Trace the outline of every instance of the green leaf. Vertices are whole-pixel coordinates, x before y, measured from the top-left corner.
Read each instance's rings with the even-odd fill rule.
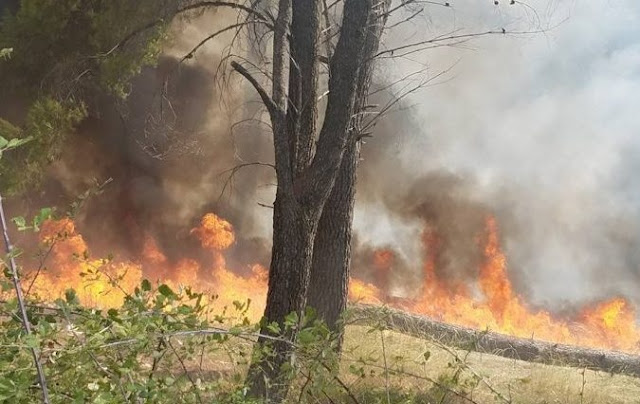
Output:
[[[38,348],[39,346],[39,340],[36,335],[31,334],[26,336],[25,335],[24,340],[25,344],[30,348]]]
[[[299,332],[298,336],[298,340],[301,344],[306,345],[312,343],[315,339],[315,337],[312,329],[304,329]]]
[[[298,316],[297,312],[292,312],[285,316],[285,320],[284,322],[286,326],[292,327],[297,326],[298,322]]]
[[[7,280],[1,280],[0,283],[0,291],[4,293],[10,291],[8,290],[12,290],[14,288],[12,283]]]
[[[24,217],[20,216],[16,217],[11,219],[16,225],[19,231],[23,231],[29,228],[26,225],[26,220]]]
[[[4,149],[8,147],[9,142],[8,140],[1,136],[0,137],[0,149]]]
[[[141,284],[141,290],[147,292],[151,291],[152,287],[152,286],[149,280],[145,279],[144,279]]]
[[[163,284],[159,286],[158,290],[160,294],[168,298],[170,298],[168,297],[174,298],[176,295],[170,287],[165,284]]]
[[[15,148],[23,145],[27,143],[33,139],[31,137],[27,137],[22,139],[18,138],[11,139],[8,143],[6,147],[9,149]]]
[[[67,289],[65,292],[65,301],[69,304],[79,304],[79,302],[78,297],[74,289]]]
[[[34,217],[33,222],[33,226],[35,230],[35,231],[39,231],[40,226],[47,220],[51,219],[53,217],[54,209],[52,208],[44,208],[40,210],[40,212]]]
[[[272,333],[272,334],[279,335],[281,332],[281,330],[277,322],[272,322],[266,326],[266,329]]]

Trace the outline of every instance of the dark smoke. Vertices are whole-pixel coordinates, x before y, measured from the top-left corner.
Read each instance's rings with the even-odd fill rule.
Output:
[[[438,275],[451,282],[474,282],[481,256],[474,237],[482,233],[487,215],[496,216],[513,286],[526,300],[553,310],[568,301],[575,306],[590,300],[622,294],[639,303],[640,261],[640,194],[637,133],[638,75],[638,46],[628,39],[637,37],[638,3],[628,0],[608,5],[535,0],[531,5],[538,15],[523,7],[511,8],[518,16],[484,4],[434,9],[432,21],[414,20],[415,25],[404,25],[390,32],[386,46],[465,28],[471,32],[504,27],[514,30],[532,28],[532,18],[563,20],[565,11],[574,18],[553,32],[523,37],[494,37],[472,42],[476,50],[445,48],[407,58],[384,61],[376,82],[389,83],[430,63],[425,75],[432,77],[462,60],[440,85],[424,89],[405,100],[378,124],[372,138],[364,145],[358,181],[354,273],[365,280],[381,282],[371,267],[375,250],[387,247],[397,254],[386,287],[391,294],[401,294],[419,284],[425,253],[421,235],[425,228],[436,230],[443,244],[437,267]],[[113,178],[102,194],[90,199],[81,212],[78,225],[93,247],[125,256],[137,256],[142,233],[154,236],[169,259],[198,254],[187,234],[205,212],[214,211],[234,224],[239,239],[230,253],[231,268],[241,268],[252,262],[268,263],[271,211],[257,203],[272,204],[274,174],[266,168],[249,167],[235,175],[232,190],[220,198],[227,176],[220,174],[240,163],[272,160],[271,138],[260,124],[231,128],[234,123],[255,115],[254,93],[237,83],[222,92],[214,77],[223,45],[214,44],[203,54],[175,69],[176,59],[212,29],[206,17],[197,23],[180,28],[176,48],[169,50],[157,69],[148,69],[135,81],[129,101],[118,110],[105,108],[103,115],[86,123],[69,145],[62,161],[54,166],[47,181],[45,197],[36,192],[26,200],[39,207],[48,199],[62,207],[90,186],[94,177],[102,181]],[[167,93],[175,116],[163,98],[162,89],[169,70]],[[384,96],[371,102],[384,104]]]
[[[228,266],[242,272],[255,262],[268,266],[270,244],[264,236],[262,216],[270,213],[270,209],[259,206],[257,202],[272,203],[263,193],[273,181],[273,173],[266,167],[250,166],[232,174],[230,170],[243,162],[270,161],[270,139],[262,129],[247,125],[232,126],[245,117],[235,112],[245,109],[245,95],[232,88],[223,87],[217,74],[222,52],[215,45],[204,49],[196,63],[178,63],[180,59],[205,34],[197,28],[203,18],[209,22],[217,17],[207,14],[189,26],[154,68],[145,68],[132,84],[130,94],[124,102],[107,97],[100,98],[93,107],[91,117],[84,122],[76,133],[69,136],[61,159],[53,164],[40,190],[28,193],[13,203],[12,211],[36,210],[39,206],[57,206],[63,213],[80,195],[99,184],[107,183],[98,193],[85,200],[75,219],[76,225],[96,256],[115,255],[118,259],[135,260],[140,257],[146,236],[153,238],[170,263],[186,257],[196,259],[206,266],[212,255],[204,253],[190,233],[205,213],[214,212],[233,224],[237,241],[225,254]]]

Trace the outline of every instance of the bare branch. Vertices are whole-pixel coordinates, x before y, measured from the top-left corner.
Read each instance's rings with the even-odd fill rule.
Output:
[[[269,113],[273,121],[275,119],[278,112],[278,109],[275,103],[272,99],[266,92],[259,82],[241,65],[235,61],[231,61],[231,65],[235,71],[236,71],[244,77],[250,82],[261,98]]]
[[[424,45],[433,44],[450,41],[454,41],[464,39],[474,38],[492,35],[503,35],[507,34],[512,35],[526,35],[547,32],[544,30],[522,31],[508,31],[504,28],[499,30],[488,30],[490,31],[461,34],[456,35],[452,34],[441,35],[431,39],[416,42],[381,51],[377,53],[374,57],[378,57],[389,54],[392,55],[396,52],[401,50],[418,47]]]
[[[220,175],[227,173],[230,173],[224,184],[220,194],[219,199],[223,196],[226,190],[233,179],[234,175],[239,171],[244,168],[254,166],[260,166],[273,168],[275,171],[275,165],[269,163],[257,162],[253,162],[249,163],[242,163],[222,172]]]
[[[258,24],[264,24],[264,21],[247,21],[240,23],[234,24],[221,29],[206,37],[202,40],[190,51],[182,57],[178,63],[181,63],[188,59],[192,58],[199,49],[209,41],[226,32],[234,29],[249,25]]]
[[[201,8],[225,7],[240,10],[254,16],[259,20],[272,27],[273,27],[272,22],[266,16],[254,9],[239,3],[224,1],[202,1],[197,3],[191,4],[181,8],[172,13],[168,13],[161,17],[148,23],[147,24],[136,29],[130,33],[108,51],[102,54],[97,55],[97,57],[104,57],[108,56],[118,49],[124,46],[134,38],[142,33],[151,29],[167,21],[167,20],[184,13]]]

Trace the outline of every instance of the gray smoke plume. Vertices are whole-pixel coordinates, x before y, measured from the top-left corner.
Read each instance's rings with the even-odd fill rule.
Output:
[[[391,60],[385,72],[388,77],[400,77],[427,64],[432,76],[452,66],[444,81],[404,100],[411,110],[386,120],[383,127],[365,148],[359,191],[358,229],[366,229],[368,242],[393,239],[415,259],[415,242],[419,230],[408,225],[407,211],[416,218],[424,218],[424,211],[416,207],[439,205],[440,212],[435,221],[448,221],[450,231],[472,225],[476,214],[492,213],[497,217],[511,275],[517,290],[533,303],[553,309],[564,302],[578,303],[619,293],[639,302],[638,282],[640,273],[640,184],[637,178],[640,124],[635,115],[640,101],[639,39],[640,5],[633,1],[600,3],[561,1],[531,1],[526,5],[488,7],[482,2],[453,2],[454,10],[435,10],[432,18],[391,34],[388,47],[411,34],[414,41],[457,29],[478,32],[489,30],[522,31],[550,27],[546,32],[529,35],[494,35],[451,47]],[[371,232],[371,219],[402,224]],[[450,269],[455,277],[460,269]]]
[[[421,236],[426,225],[436,230],[444,242],[437,273],[445,279],[473,281],[481,255],[473,238],[483,231],[486,215],[496,216],[514,287],[532,303],[552,310],[565,303],[575,304],[620,293],[640,304],[640,182],[636,174],[640,168],[640,123],[636,111],[640,103],[640,5],[634,0],[611,2],[577,2],[569,0],[533,0],[526,3],[450,1],[451,7],[431,6],[418,17],[389,29],[385,41],[386,49],[442,35],[503,30],[507,32],[409,54],[398,52],[383,55],[375,80],[380,90],[371,101],[381,104],[426,79],[433,79],[427,86],[407,96],[380,121],[364,148],[359,175],[355,225],[354,273],[375,282],[370,260],[375,248],[392,248],[397,256],[388,288],[402,295],[420,279],[425,251]],[[273,174],[269,169],[250,166],[234,175],[233,188],[220,198],[227,176],[221,173],[239,164],[273,160],[270,134],[261,124],[233,125],[249,118],[260,117],[253,92],[238,80],[220,88],[217,67],[229,38],[210,43],[195,58],[177,66],[177,60],[214,28],[211,23],[219,16],[204,15],[197,20],[175,26],[174,42],[157,69],[148,69],[135,81],[129,102],[86,124],[50,175],[48,195],[62,195],[69,199],[88,187],[92,178],[115,178],[103,194],[88,201],[78,222],[89,242],[111,252],[136,255],[141,231],[152,234],[170,259],[198,252],[189,246],[187,234],[204,212],[214,211],[234,224],[239,238],[230,256],[237,269],[251,262],[268,263],[271,211],[259,204],[270,205],[273,197]]]

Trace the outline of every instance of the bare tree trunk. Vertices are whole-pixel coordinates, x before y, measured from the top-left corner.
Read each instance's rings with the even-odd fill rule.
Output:
[[[266,325],[277,321],[281,326],[286,315],[296,312],[301,319],[305,305],[313,250],[313,244],[317,229],[319,213],[296,205],[278,192],[274,206],[273,246],[266,307],[264,318]],[[281,402],[288,391],[289,375],[282,371],[282,366],[291,360],[291,345],[285,342],[266,344],[266,339],[260,339],[257,350],[264,350],[269,344],[274,356],[267,358],[263,358],[253,363],[249,371],[247,383],[251,388],[250,394],[255,397],[263,397],[269,402]],[[290,341],[295,341],[295,329],[290,329],[283,335],[279,335]],[[271,332],[263,327],[262,333],[267,334]]]
[[[338,177],[321,216],[316,241],[314,245],[313,264],[311,272],[308,303],[333,331],[339,331],[339,320],[341,313],[346,309],[351,257],[351,240],[356,180],[356,172],[360,148],[360,137],[364,135],[359,130],[367,108],[367,100],[374,64],[374,56],[378,51],[380,39],[387,17],[390,1],[384,1],[371,11],[369,19],[362,66],[359,73],[356,95],[356,113],[350,135],[350,141],[344,156]]]
[[[359,73],[363,62],[368,20],[373,6],[373,0],[345,0],[341,33],[334,56],[330,63],[329,92],[323,125],[318,135],[315,156],[312,151],[317,116],[317,77],[318,71],[316,27],[319,23],[319,5],[314,6],[303,0],[280,0],[274,35],[273,91],[270,97],[247,70],[237,63],[232,63],[233,68],[247,78],[259,93],[269,112],[273,126],[276,170],[278,188],[274,205],[272,258],[269,275],[269,290],[261,334],[273,334],[268,326],[274,322],[282,326],[288,313],[297,313],[300,321],[307,301],[307,293],[316,233],[322,210],[336,181],[349,140],[349,128],[354,111]],[[285,341],[273,344],[261,337],[256,348],[260,353],[272,347],[272,356],[258,355],[248,371],[247,382],[252,396],[265,398],[269,402],[281,402],[286,396],[289,385],[289,378],[282,366],[292,360],[292,344],[296,343],[298,327],[285,332]],[[291,29],[289,49],[296,58],[290,61],[288,78],[284,73],[284,59],[287,52],[286,33],[290,23]],[[285,80],[290,84],[289,97],[284,94]],[[291,13],[296,21],[291,22]]]
[[[311,272],[308,299],[308,305],[316,310],[318,317],[325,321],[332,331],[338,331],[338,324],[341,313],[345,310],[347,301],[351,254],[351,244],[357,161],[359,157],[360,143],[353,141],[345,153],[339,175],[321,216],[314,246],[313,263]]]

